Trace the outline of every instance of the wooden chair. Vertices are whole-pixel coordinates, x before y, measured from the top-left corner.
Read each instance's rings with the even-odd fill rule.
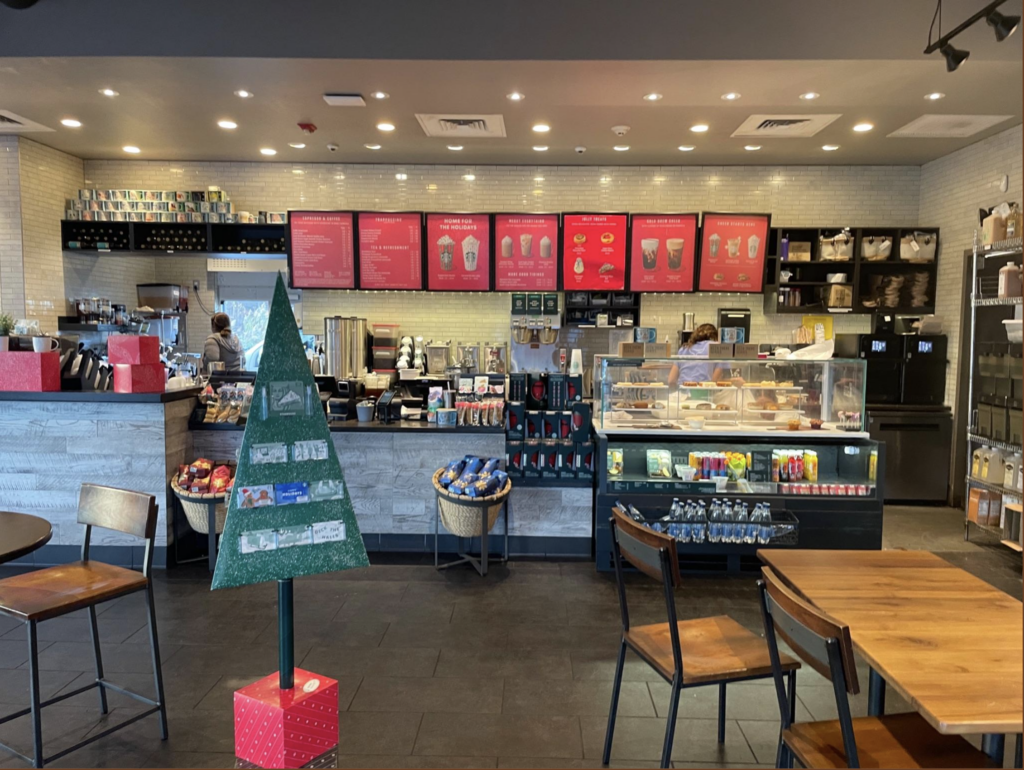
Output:
[[[661,767],[669,767],[679,700],[681,689],[717,684],[719,688],[718,742],[725,742],[726,683],[768,678],[773,675],[772,661],[765,641],[726,615],[682,621],[677,620],[674,591],[681,581],[675,539],[638,524],[616,507],[610,520],[613,542],[613,555],[622,619],[622,638],[615,675],[602,763],[609,764],[626,650],[631,649],[672,686]],[[661,582],[664,590],[668,621],[664,623],[631,627],[629,617],[622,562],[623,558],[643,573]],[[789,677],[789,685],[795,704],[795,676],[800,662],[786,656],[781,664]]]
[[[991,766],[989,758],[961,737],[939,734],[917,713],[857,718],[851,717],[848,695],[859,693],[859,687],[849,628],[808,603],[783,584],[769,567],[762,567],[763,580],[758,581],[763,619],[771,657],[782,724],[776,767],[792,767],[794,758],[807,768],[880,767],[903,768],[966,768]],[[838,714],[838,720],[794,724],[792,704],[783,686],[781,658],[776,636],[783,638],[809,666],[832,682]]]
[[[167,720],[152,587],[150,575],[157,518],[155,496],[84,483],[81,488],[77,521],[85,526],[81,561],[27,573],[0,580],[0,613],[22,621],[26,624],[29,650],[30,707],[3,717],[0,724],[31,713],[33,725],[34,756],[30,758],[6,746],[0,745],[35,766],[40,767],[151,714],[160,712],[161,739],[168,738]],[[156,695],[155,701],[109,682],[104,677],[95,605],[139,591],[145,591]],[[88,607],[97,678],[93,683],[40,702],[37,623]],[[98,687],[101,712],[107,714],[106,689],[126,695],[147,704],[150,708],[71,747],[44,759],[42,751],[41,709],[86,691]],[[92,527],[106,528],[145,539],[145,547],[142,573],[89,559]]]

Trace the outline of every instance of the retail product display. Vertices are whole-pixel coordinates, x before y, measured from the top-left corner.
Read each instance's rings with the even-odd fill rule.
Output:
[[[688,500],[684,503],[675,497],[667,515],[653,520],[649,519],[633,504],[624,505],[617,500],[617,507],[627,513],[635,521],[657,532],[666,534],[683,544],[735,544],[760,545],[789,543],[797,529],[798,523],[790,517],[783,519],[778,516],[774,517],[769,501],[756,503],[752,511],[746,501],[719,500],[715,497],[709,502]]]
[[[83,189],[79,191],[78,197],[66,201],[65,219],[98,222],[230,223],[251,221],[246,212],[244,218],[235,213],[227,193],[219,190],[187,191],[119,190]]]

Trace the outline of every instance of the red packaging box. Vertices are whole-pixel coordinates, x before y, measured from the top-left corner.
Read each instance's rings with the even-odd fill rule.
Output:
[[[545,460],[540,440],[526,440],[523,445],[523,465],[524,463],[523,475],[527,477],[541,477]]]
[[[522,441],[506,441],[506,471],[510,477],[517,478],[524,476],[525,458],[524,445]]]
[[[60,359],[58,352],[15,352],[5,351],[0,353],[0,391],[52,392],[61,390]]]
[[[592,410],[589,404],[581,402],[572,403],[571,422],[571,438],[577,442],[584,442],[589,440],[590,436],[592,420]]]
[[[583,400],[583,379],[582,375],[568,375],[566,383],[566,399],[569,404]]]
[[[114,391],[118,393],[157,393],[165,391],[166,381],[166,372],[163,364],[158,363],[154,364],[114,364]]]
[[[526,438],[530,438],[539,439],[544,437],[544,413],[539,411],[526,411]]]
[[[113,334],[108,336],[108,359],[111,364],[160,364],[159,336],[144,336]]]
[[[235,748],[236,757],[263,768],[299,768],[337,746],[339,731],[338,682],[295,667],[294,672],[294,688],[281,691],[277,672],[234,692]]]
[[[557,413],[557,429],[555,438],[562,440],[567,440],[571,438],[572,430],[572,413],[568,411],[562,411]]]
[[[558,442],[551,440],[543,440],[541,443],[541,455],[542,461],[541,476],[547,478],[558,478],[559,474],[558,456]]]
[[[575,452],[576,445],[570,441],[560,441],[558,444],[558,454],[559,478],[577,478]]]
[[[578,442],[576,445],[576,466],[577,478],[586,479],[594,478],[595,470],[595,446],[593,442]]]

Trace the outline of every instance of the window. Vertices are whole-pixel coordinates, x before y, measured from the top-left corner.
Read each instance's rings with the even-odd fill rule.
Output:
[[[277,273],[220,272],[217,276],[217,290],[218,310],[227,314],[231,320],[233,333],[239,338],[246,356],[246,368],[252,372],[258,369],[269,319],[270,305],[273,295]],[[293,312],[301,322],[301,292],[290,290],[289,295]]]

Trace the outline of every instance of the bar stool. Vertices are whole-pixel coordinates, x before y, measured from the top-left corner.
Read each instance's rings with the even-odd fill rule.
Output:
[[[765,641],[727,616],[677,621],[674,591],[681,582],[675,539],[638,524],[616,507],[610,521],[613,543],[613,555],[622,619],[622,639],[617,663],[603,757],[604,766],[609,763],[626,650],[631,649],[672,686],[661,767],[667,768],[670,762],[679,698],[682,689],[718,684],[719,688],[718,743],[725,742],[726,688],[727,683],[763,679],[773,676],[772,661]],[[663,583],[668,623],[630,627],[622,563],[623,558],[643,573]],[[788,674],[792,705],[795,709],[795,681],[800,662],[783,655],[780,666]]]
[[[38,768],[106,736],[153,713],[159,713],[161,738],[167,740],[168,730],[152,586],[150,575],[157,518],[157,506],[152,495],[83,483],[80,493],[77,521],[85,526],[81,561],[27,573],[0,580],[0,613],[22,621],[26,624],[29,651],[30,707],[3,717],[0,724],[28,714],[32,715],[34,755],[29,757],[5,745],[0,745]],[[139,591],[145,591],[156,695],[155,701],[107,681],[104,677],[95,605]],[[44,701],[40,700],[37,623],[88,607],[97,678],[92,683]],[[86,691],[98,687],[101,712],[107,714],[106,689],[112,690],[147,704],[150,708],[71,747],[44,759],[42,751],[41,709]],[[145,539],[145,548],[142,573],[89,559],[92,527],[109,529]]]
[[[792,767],[794,759],[809,768],[877,767],[910,768],[967,768],[992,766],[987,755],[973,747],[963,737],[938,734],[918,713],[851,718],[848,695],[860,692],[849,629],[798,596],[782,583],[770,568],[763,567],[763,580],[758,582],[765,632],[771,656],[782,724],[776,767]],[[810,667],[832,682],[839,719],[794,724],[792,705],[783,686],[781,661],[776,635],[784,639]]]

